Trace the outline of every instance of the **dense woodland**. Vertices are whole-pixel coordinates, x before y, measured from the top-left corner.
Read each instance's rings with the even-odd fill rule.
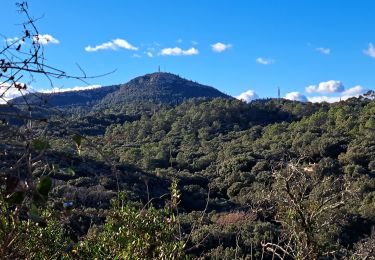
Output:
[[[28,12],[28,5],[24,2],[16,5],[26,19],[19,39],[0,48],[0,99],[6,103],[0,106],[0,259],[374,259],[375,255],[375,94],[372,90],[362,96],[335,103],[305,103],[280,99],[266,99],[244,103],[214,89],[169,73],[154,73],[139,77],[125,84],[84,91],[51,94],[29,93],[27,84],[20,82],[23,77],[44,76],[53,88],[53,80],[66,79],[87,80],[88,75],[73,76],[46,64],[35,21]],[[8,101],[3,94],[10,90],[18,90],[22,97]]]
[[[189,99],[176,106],[158,104],[154,110],[147,105],[144,111],[131,105],[81,113],[79,109],[69,110],[69,115],[52,117],[45,122],[34,121],[30,127],[2,123],[1,168],[6,185],[2,185],[1,254],[13,258],[141,258],[201,258],[232,259],[236,258],[261,259],[365,259],[374,255],[375,244],[372,230],[375,223],[375,96],[371,92],[365,96],[331,104],[304,103],[274,99],[254,101],[248,104],[229,98],[208,98]],[[26,168],[11,169],[19,163],[26,141],[14,136],[17,132],[32,138],[30,156],[36,158],[30,166],[37,190],[32,195],[23,192],[21,183],[27,178]],[[19,210],[18,219],[11,219],[13,210]],[[19,177],[10,176],[11,171]]]

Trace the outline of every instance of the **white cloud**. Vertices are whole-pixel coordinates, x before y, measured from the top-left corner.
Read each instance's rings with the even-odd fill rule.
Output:
[[[219,53],[220,53],[232,47],[232,45],[230,44],[226,44],[219,42],[216,43],[211,45],[212,49],[212,51]]]
[[[51,35],[47,34],[42,35],[40,34],[36,35],[38,36],[34,36],[34,41],[39,43],[40,44],[44,45],[51,44],[58,44],[60,43],[59,40],[58,40]]]
[[[320,96],[308,97],[308,101],[315,103],[325,102],[332,103],[333,103],[346,100],[354,97],[358,97],[365,92],[363,91],[362,93],[354,94],[348,94],[337,96]]]
[[[180,37],[176,42],[179,44],[181,44],[183,41]]]
[[[198,55],[199,53],[198,49],[197,49],[193,47],[189,49],[185,50],[182,49],[178,47],[173,47],[175,48],[165,48],[161,50],[160,55],[165,56],[185,56]]]
[[[323,54],[328,55],[330,54],[331,50],[330,48],[318,47],[320,48],[316,48],[316,52],[317,51]]]
[[[129,50],[137,51],[139,48],[132,45],[127,41],[123,39],[118,39],[120,38],[101,44],[94,47],[90,46],[90,45],[84,48],[88,52],[95,52],[101,50],[108,50],[108,49],[112,50],[116,50],[119,48],[121,48]]]
[[[132,57],[135,58],[141,58],[142,56],[136,53],[135,54],[134,53]]]
[[[358,85],[353,87],[346,90],[345,91],[343,87],[340,92],[328,92],[331,93],[335,93],[337,94],[332,96],[328,96],[324,95],[320,96],[307,97],[308,101],[313,102],[326,102],[331,103],[338,102],[344,100],[346,100],[353,97],[358,97],[365,92],[367,90],[363,87]]]
[[[191,44],[196,45],[198,45],[198,42],[193,40],[192,42],[191,40]]]
[[[257,99],[260,97],[254,92],[256,91],[250,90],[247,91],[242,93],[238,96],[236,98],[243,101],[247,102],[247,103]]]
[[[95,52],[101,50],[105,50],[110,49],[115,50],[116,48],[116,47],[113,42],[106,42],[108,43],[104,43],[100,45],[94,46],[96,47],[91,47],[90,45],[86,47],[85,46],[85,51],[90,52]]]
[[[131,50],[135,51],[139,49],[138,48],[132,45],[127,41],[123,39],[117,39],[113,40],[113,43],[117,46],[121,48],[128,49],[126,50]]]
[[[358,85],[358,86],[353,87],[342,92],[342,95],[345,96],[355,96],[363,94],[366,91],[363,87]]]
[[[97,89],[102,87],[102,85],[90,85],[86,86],[77,86],[70,88],[59,88],[57,87],[50,89],[37,91],[40,93],[57,93],[73,91],[77,91],[88,90]]]
[[[11,38],[6,38],[4,41],[8,43],[12,43],[19,40],[19,38],[18,37],[15,37]]]
[[[17,37],[12,37],[14,38],[8,38],[4,40],[7,44],[11,44],[17,42],[20,44],[24,44],[24,41]]]
[[[195,48],[191,48],[185,51],[183,51],[183,54],[186,55],[195,55],[199,54],[199,51]]]
[[[306,102],[309,100],[304,95],[298,92],[290,92],[285,95],[285,99],[296,101]]]
[[[0,104],[5,104],[6,102],[7,101],[26,94],[31,93],[43,93],[48,94],[65,92],[74,91],[79,91],[95,89],[103,87],[100,85],[77,86],[70,88],[59,88],[57,87],[49,89],[36,90],[31,87],[32,86],[27,86],[27,90],[20,90],[17,88],[13,87],[13,86],[9,88],[10,84],[6,83],[2,84],[0,84]]]
[[[316,96],[314,97],[308,97],[308,101],[310,102],[317,103],[326,102],[331,103],[338,102],[343,99],[341,98],[343,97],[336,97],[320,96]]]
[[[307,87],[305,89],[307,93],[339,93],[344,91],[344,86],[342,83],[342,82],[334,80],[330,80],[326,82],[322,82],[317,85],[311,85]]]
[[[275,63],[275,60],[273,59],[258,57],[256,60],[257,63],[260,64],[265,65],[269,65]]]
[[[372,43],[369,43],[368,48],[362,52],[365,52],[363,53],[373,58],[375,58],[375,48]]]
[[[4,83],[0,84],[0,104],[6,104],[7,102],[7,101],[25,94],[27,94],[30,87],[28,85],[27,88],[28,90],[24,89],[20,89],[13,86],[8,83]],[[19,84],[25,85],[22,83],[16,83]]]
[[[152,58],[154,56],[152,52],[149,51],[146,53],[148,57]]]

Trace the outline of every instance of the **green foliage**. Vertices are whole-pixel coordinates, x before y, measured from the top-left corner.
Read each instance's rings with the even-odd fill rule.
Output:
[[[48,176],[43,176],[39,181],[36,188],[37,192],[46,197],[48,196],[48,194],[52,187],[52,179]]]
[[[72,139],[74,142],[78,155],[82,154],[81,153],[81,150],[83,137],[81,135],[75,134],[72,137]]]
[[[32,140],[32,145],[33,149],[38,150],[45,150],[49,148],[50,148],[50,144],[46,141],[37,139],[33,139],[35,140]]]
[[[43,211],[42,216],[46,221],[46,225],[42,226],[38,222],[21,220],[14,214],[10,213],[10,209],[0,197],[0,255],[5,259],[35,259],[58,258],[69,259],[70,252],[69,247],[72,243],[71,239],[67,235],[66,231],[61,224],[61,221],[47,209]]]
[[[75,248],[76,255],[83,259],[92,258],[105,259],[181,259],[184,258],[183,243],[175,238],[177,234],[176,224],[174,215],[168,209],[158,210],[151,206],[147,208],[139,209],[128,204],[124,205],[125,201],[117,201],[113,204],[117,205],[109,214],[103,227],[99,227],[95,226],[90,229],[87,234]],[[177,196],[177,194],[172,195],[172,197]]]
[[[2,190],[8,231],[16,208],[26,201],[25,214],[16,216],[22,225],[27,222],[39,227],[51,241],[55,239],[66,247],[72,243],[70,239],[64,241],[59,237],[68,232],[75,241],[65,254],[51,242],[51,250],[37,256],[48,257],[57,252],[56,257],[111,259],[150,258],[235,258],[272,259],[286,247],[291,258],[311,257],[341,258],[366,251],[372,244],[368,237],[375,222],[375,180],[375,139],[373,128],[374,100],[358,99],[332,104],[317,104],[270,100],[261,100],[246,104],[238,100],[217,98],[212,100],[204,99],[190,99],[177,106],[155,106],[148,102],[140,103],[135,107],[113,107],[113,111],[83,113],[78,110],[63,122],[56,118],[52,119],[53,126],[47,129],[47,136],[35,140],[48,140],[50,147],[36,141],[31,155],[36,156],[43,151],[41,162],[37,161],[31,163],[32,182],[36,195],[32,195],[16,185],[8,191]],[[98,152],[83,144],[82,135],[68,135],[70,125],[73,132],[82,127],[84,131],[92,129],[93,136],[85,137],[85,141],[95,143],[114,165],[102,158]],[[18,146],[4,146],[8,155],[0,152],[2,169],[9,169],[20,157],[17,153]],[[117,195],[117,189],[124,190],[128,201],[118,200],[112,208],[108,202]],[[64,216],[64,218],[48,218],[44,212],[47,203],[51,205],[50,214]],[[294,161],[298,174],[285,167],[280,169],[280,164],[284,165]],[[126,119],[117,112],[122,109],[124,113],[136,114]],[[54,226],[59,232],[53,234],[48,225]],[[28,234],[36,241],[37,230]],[[53,178],[54,186],[49,188],[48,178]],[[22,176],[26,176],[25,167],[18,170]],[[37,125],[34,131],[41,132],[44,128]],[[64,209],[63,202],[72,205]],[[58,128],[63,123],[65,130]]]

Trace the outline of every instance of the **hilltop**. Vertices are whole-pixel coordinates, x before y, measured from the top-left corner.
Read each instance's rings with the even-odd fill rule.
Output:
[[[190,98],[204,97],[207,98],[215,98],[219,97],[224,98],[231,98],[231,97],[212,87],[206,86],[193,81],[182,78],[177,75],[169,73],[158,72],[158,73],[147,74],[133,79],[127,83],[120,86],[118,90],[109,94],[98,103],[102,105],[109,106],[133,103],[146,102],[161,104],[177,105]]]
[[[35,93],[13,99],[11,102],[16,105],[35,104],[42,107],[56,107],[60,109],[81,108],[89,111],[94,108],[95,111],[105,109],[120,110],[123,106],[127,106],[141,103],[146,103],[172,105],[177,105],[190,98],[215,98],[219,97],[224,98],[231,98],[231,97],[210,86],[203,85],[193,81],[185,79],[177,75],[169,73],[158,72],[137,77],[124,84],[108,86],[88,90],[72,91],[53,93]]]

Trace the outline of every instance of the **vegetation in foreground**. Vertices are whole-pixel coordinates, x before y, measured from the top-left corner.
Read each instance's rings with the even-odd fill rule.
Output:
[[[53,114],[44,119],[43,111],[27,104],[25,113],[21,104],[10,104],[0,107],[0,189],[0,256],[5,259],[179,259],[187,258],[218,259],[368,259],[374,258],[375,246],[372,230],[375,220],[374,210],[375,172],[375,103],[373,91],[363,96],[334,104],[317,104],[293,102],[284,100],[261,100],[246,104],[240,101],[226,98],[189,99],[180,104],[184,97],[169,101],[165,104],[149,102],[134,104],[108,101],[101,112],[86,104],[82,107],[61,108],[63,117]],[[0,63],[2,87],[24,90],[28,87],[18,82],[17,75],[30,72],[56,78],[68,77],[60,71],[44,65],[36,27],[27,12],[27,3],[21,3],[18,8],[30,18],[25,25],[22,40],[31,43],[25,45],[12,43],[4,48],[0,54],[5,54],[4,61]],[[28,57],[22,65],[9,58],[17,54]],[[30,110],[37,113],[37,117],[30,117]],[[31,46],[29,52],[23,50],[24,46]]]
[[[375,165],[375,104],[370,92],[368,96],[333,104],[317,104],[272,100],[257,101],[249,104],[234,100],[221,99],[207,100],[201,99],[189,100],[178,106],[164,109],[154,113],[144,113],[136,121],[109,125],[104,135],[85,136],[68,134],[70,129],[56,129],[60,119],[52,119],[50,124],[34,124],[33,129],[2,124],[2,188],[1,253],[9,258],[47,258],[51,257],[82,258],[238,258],[269,259],[276,257],[287,259],[362,259],[373,255],[372,227],[375,220],[373,194],[375,187],[374,175]],[[87,115],[74,114],[67,120],[77,126]],[[25,142],[29,142],[28,159],[23,158]],[[28,139],[22,140],[13,133],[29,134]]]

